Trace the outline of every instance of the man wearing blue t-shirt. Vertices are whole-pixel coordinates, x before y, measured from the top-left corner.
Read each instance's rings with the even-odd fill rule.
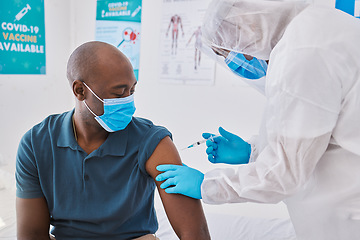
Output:
[[[171,134],[166,128],[154,125],[151,121],[133,116],[135,111],[134,100],[135,87],[137,82],[130,62],[117,48],[103,42],[88,42],[77,48],[72,54],[68,62],[67,74],[76,102],[75,109],[61,114],[51,115],[28,131],[23,137],[19,145],[16,166],[17,197],[16,203],[18,239],[50,239],[49,232],[50,224],[54,226],[51,232],[57,240],[68,239],[156,239],[153,235],[158,227],[154,206],[154,190],[157,185],[167,215],[174,230],[180,239],[210,239],[205,218],[199,201],[180,195],[166,194],[153,179],[160,173],[154,168],[160,164],[181,164],[181,160],[171,139]]]

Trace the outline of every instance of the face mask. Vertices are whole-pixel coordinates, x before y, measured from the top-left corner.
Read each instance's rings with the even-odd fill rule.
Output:
[[[259,79],[265,76],[266,74],[267,69],[267,65],[266,61],[257,59],[258,58],[254,58],[250,61],[245,58],[243,54],[235,52],[230,52],[225,60],[225,62],[230,69],[236,74],[243,78],[254,80],[255,79]]]
[[[134,96],[133,94],[127,97],[123,98],[117,98],[105,99],[103,100],[99,97],[83,82],[83,83],[90,91],[96,98],[103,102],[104,108],[104,114],[98,117],[88,106],[85,101],[83,101],[88,110],[95,116],[95,120],[108,132],[113,132],[125,129],[132,119],[132,117],[136,109],[134,103]]]

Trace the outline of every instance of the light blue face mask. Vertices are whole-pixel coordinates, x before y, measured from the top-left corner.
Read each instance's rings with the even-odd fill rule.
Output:
[[[236,74],[243,78],[254,80],[255,79],[259,79],[265,76],[266,74],[267,69],[267,65],[266,61],[257,59],[258,58],[254,58],[250,61],[245,58],[243,54],[235,52],[230,52],[225,60],[225,62],[230,69]]]
[[[89,111],[95,116],[95,120],[108,132],[113,132],[125,129],[132,119],[132,117],[136,109],[134,103],[134,96],[133,94],[127,97],[121,98],[117,98],[105,99],[103,100],[99,97],[83,82],[83,83],[90,91],[96,98],[103,102],[104,108],[104,114],[98,117],[88,106],[84,100],[83,102]]]

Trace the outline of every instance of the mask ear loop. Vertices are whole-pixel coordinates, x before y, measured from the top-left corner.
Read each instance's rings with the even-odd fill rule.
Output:
[[[81,82],[86,86],[86,89],[87,87],[89,91],[99,100],[104,103],[104,100],[103,100],[99,97],[92,91],[90,87],[89,88],[85,82]]]
[[[88,106],[85,101],[84,99],[83,102],[87,109],[96,117],[98,117]]]
[[[99,100],[104,103],[104,101],[100,98],[92,91],[90,87],[89,88],[85,82],[82,82],[87,89]],[[96,117],[98,117],[88,106],[84,98],[83,102],[86,107],[90,112],[91,113]]]

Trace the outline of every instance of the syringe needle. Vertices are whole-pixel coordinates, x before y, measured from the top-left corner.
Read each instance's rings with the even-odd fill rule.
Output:
[[[208,140],[214,141],[213,140],[213,139],[218,137],[220,136],[211,136],[211,137],[207,139],[203,139],[196,142],[184,148],[183,148],[179,150],[183,150],[188,149],[193,147],[198,146],[204,143]]]

